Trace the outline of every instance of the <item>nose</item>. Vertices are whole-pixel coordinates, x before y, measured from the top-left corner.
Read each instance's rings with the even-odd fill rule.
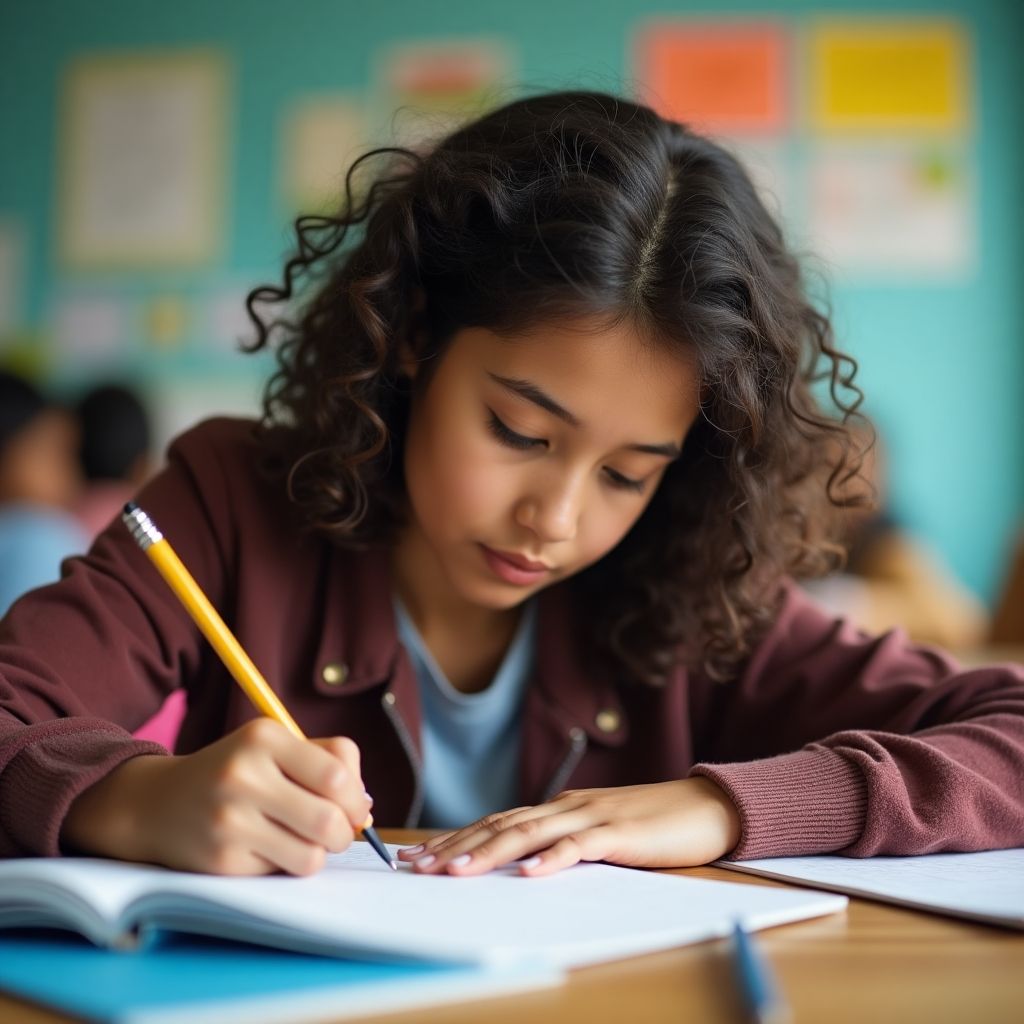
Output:
[[[542,543],[568,542],[576,537],[582,506],[582,482],[566,476],[555,480],[548,480],[520,500],[516,508],[515,518],[518,524],[532,531]]]

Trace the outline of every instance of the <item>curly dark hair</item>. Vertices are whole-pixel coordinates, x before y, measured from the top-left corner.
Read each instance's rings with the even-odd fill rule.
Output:
[[[738,161],[722,147],[634,102],[595,92],[558,92],[520,99],[464,125],[424,153],[389,147],[364,154],[348,174],[341,213],[297,219],[298,250],[286,263],[282,285],[256,288],[246,302],[258,335],[249,350],[277,346],[278,368],[265,389],[261,436],[272,450],[302,522],[349,546],[389,541],[402,523],[405,505],[400,458],[411,391],[400,372],[400,345],[412,345],[425,362],[439,355],[455,332],[470,325],[508,334],[546,321],[584,317],[629,320],[662,343],[695,353],[701,387],[701,414],[642,517],[616,549],[572,579],[589,648],[610,657],[626,678],[657,684],[682,659],[719,679],[734,675],[776,612],[784,577],[820,575],[843,559],[825,527],[861,461],[845,425],[863,397],[853,381],[857,363],[835,349],[829,318],[809,299],[799,264]],[[814,391],[824,391],[835,408],[825,412]],[[259,309],[282,305],[273,320]]]

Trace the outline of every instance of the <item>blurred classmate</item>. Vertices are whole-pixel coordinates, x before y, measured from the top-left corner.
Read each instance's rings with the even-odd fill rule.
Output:
[[[91,388],[78,402],[75,409],[80,430],[79,452],[81,467],[86,483],[73,509],[78,519],[92,539],[114,520],[151,473],[151,429],[149,417],[142,400],[128,387],[112,383],[104,383]],[[152,740],[172,750],[186,709],[184,690],[170,694],[159,711],[132,733],[137,739]]]
[[[0,371],[0,615],[26,591],[58,579],[61,561],[68,555],[86,550],[89,539],[69,511],[82,484],[77,459],[78,432],[73,419],[65,411],[48,402],[32,384],[11,372]]]
[[[806,582],[805,587],[825,608],[845,617],[870,633],[881,633],[901,626],[912,640],[962,650],[984,642],[988,628],[988,613],[980,600],[958,582],[937,554],[900,524],[888,509],[886,457],[879,438],[870,424],[860,432],[860,447],[867,449],[859,476],[845,486],[847,496],[860,495],[858,506],[839,509],[837,534],[848,554],[844,571],[825,578]]]
[[[149,417],[143,403],[132,390],[117,384],[103,384],[93,388],[80,399],[75,409],[80,429],[80,459],[86,485],[73,509],[91,538],[106,527],[147,478],[151,469],[151,431]]]

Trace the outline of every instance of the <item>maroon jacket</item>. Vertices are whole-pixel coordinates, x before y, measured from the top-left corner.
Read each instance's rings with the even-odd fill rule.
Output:
[[[557,585],[540,595],[538,651],[524,707],[519,801],[542,802],[564,788],[615,786],[706,775],[728,791],[743,818],[738,858],[838,852],[861,856],[1024,845],[1024,670],[1008,666],[965,671],[936,650],[908,645],[899,632],[874,639],[830,618],[792,587],[776,623],[737,680],[723,685],[681,668],[662,689],[628,685],[582,666],[582,652],[571,641],[565,588]],[[139,498],[307,735],[349,735],[358,742],[379,826],[415,825],[422,806],[417,678],[395,632],[387,551],[352,553],[292,528],[285,498],[255,471],[257,451],[248,421],[215,420],[184,434],[172,447],[168,465]],[[61,823],[72,799],[127,758],[164,749],[130,736],[176,686],[188,689],[188,709],[177,751],[195,751],[256,714],[127,530],[117,523],[100,536],[88,556],[66,561],[63,581],[25,596],[0,623],[0,856],[58,854]]]

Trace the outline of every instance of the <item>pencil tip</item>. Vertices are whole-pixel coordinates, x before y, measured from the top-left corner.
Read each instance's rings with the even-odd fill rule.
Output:
[[[392,871],[397,871],[398,867],[397,863],[394,859],[390,859],[388,863]]]

